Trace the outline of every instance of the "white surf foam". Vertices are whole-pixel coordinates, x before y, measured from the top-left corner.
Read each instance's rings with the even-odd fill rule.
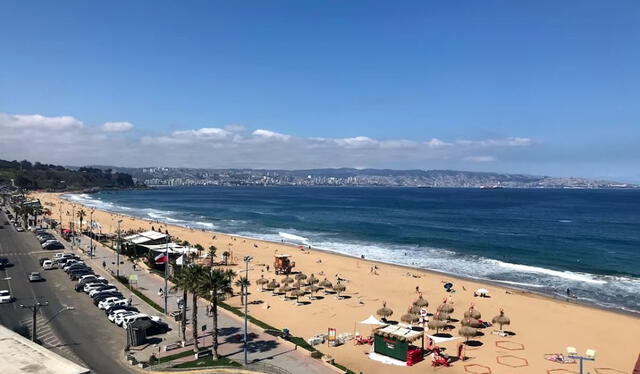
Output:
[[[571,272],[569,271],[560,271],[554,270],[533,266],[509,263],[496,260],[490,260],[495,262],[500,267],[515,271],[543,274],[575,281],[584,282],[595,284],[606,284],[606,280],[595,279],[595,276],[591,274]]]
[[[297,242],[305,244],[309,244],[309,239],[301,236],[284,232],[279,232],[278,235],[282,238],[289,241]]]

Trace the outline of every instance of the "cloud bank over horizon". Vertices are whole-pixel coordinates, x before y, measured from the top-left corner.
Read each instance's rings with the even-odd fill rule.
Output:
[[[432,138],[414,140],[402,139],[375,139],[364,135],[344,138],[305,137],[259,128],[250,131],[246,126],[234,124],[220,127],[208,127],[177,130],[165,133],[129,134],[134,128],[133,123],[122,121],[105,122],[99,125],[89,125],[72,116],[49,117],[37,114],[14,114],[0,113],[0,159],[21,159],[67,165],[81,165],[98,164],[134,167],[155,165],[177,167],[224,168],[276,168],[291,169],[337,167],[408,168],[429,168],[433,165],[466,165],[494,163],[499,161],[499,154],[505,150],[514,150],[528,148],[536,144],[531,138],[519,136],[487,139],[461,139],[447,140]]]

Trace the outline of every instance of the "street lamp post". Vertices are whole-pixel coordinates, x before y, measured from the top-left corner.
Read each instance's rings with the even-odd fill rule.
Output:
[[[31,305],[27,305],[19,304],[20,308],[27,309],[31,309],[32,313],[32,335],[31,340],[35,342],[36,338],[36,326],[37,328],[36,321],[36,317],[38,310],[39,312],[40,307],[47,306],[49,302],[46,301],[42,302],[37,302]]]
[[[164,313],[168,315],[168,279],[167,281],[168,276],[169,250],[169,244],[170,236],[167,234],[166,240],[165,255],[164,281],[164,289],[163,293],[164,299]],[[198,326],[194,326],[195,329]]]
[[[248,333],[248,322],[247,324],[248,316],[248,287],[246,286],[242,288],[244,288],[244,293],[243,298],[244,296],[244,342],[243,346],[244,354],[244,364],[247,365],[248,363],[248,351],[247,347]],[[245,256],[243,259],[245,263],[245,279],[249,280],[248,279],[249,263],[253,258],[250,256]]]
[[[583,374],[583,362],[584,360],[591,361],[595,361],[595,359],[596,351],[592,349],[587,349],[584,356],[580,355],[577,354],[577,351],[575,347],[567,347],[567,349],[568,357],[572,359],[579,360],[580,364],[580,369],[579,374]]]
[[[118,241],[116,251],[116,263],[117,265],[116,276],[119,277],[119,263],[120,265],[119,256],[121,248],[121,236],[120,225],[122,221],[123,220],[118,220],[118,224],[117,228],[118,232]]]
[[[93,257],[93,215],[94,211],[93,208],[90,212],[90,243],[89,256],[92,257]]]

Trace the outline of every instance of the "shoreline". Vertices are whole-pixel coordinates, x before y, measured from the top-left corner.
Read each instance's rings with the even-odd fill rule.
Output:
[[[490,331],[498,326],[484,329],[484,336],[477,338],[480,346],[469,347],[467,354],[473,357],[473,363],[493,367],[493,372],[501,372],[496,366],[496,358],[505,354],[499,342],[508,341],[523,345],[526,349],[514,353],[528,359],[529,365],[525,372],[543,372],[564,366],[544,359],[544,355],[553,352],[564,352],[567,346],[579,345],[579,349],[592,348],[598,351],[598,367],[609,367],[626,371],[633,366],[638,355],[635,337],[640,335],[640,319],[637,315],[549,297],[518,288],[402,265],[367,259],[315,248],[301,251],[296,244],[287,244],[200,229],[194,229],[94,208],[64,199],[58,194],[33,194],[46,205],[55,204],[51,218],[57,219],[58,209],[71,212],[73,206],[94,209],[93,218],[102,225],[102,233],[113,233],[117,220],[122,219],[122,230],[148,230],[152,225],[163,230],[167,229],[174,237],[204,246],[215,245],[218,249],[217,258],[224,251],[230,251],[237,262],[222,268],[241,271],[243,255],[253,256],[249,274],[251,300],[257,302],[248,305],[249,315],[278,328],[289,328],[293,335],[307,339],[319,333],[327,333],[327,328],[334,328],[340,333],[370,333],[370,327],[358,324],[386,303],[394,312],[390,320],[398,320],[417,295],[418,290],[429,303],[428,310],[434,314],[441,301],[448,300],[456,305],[452,318],[463,320],[462,313],[472,304],[481,312],[484,320],[489,321],[502,308],[511,319],[511,325],[504,328],[517,335],[499,338]],[[335,283],[335,278],[345,278],[346,290],[338,300],[333,294],[320,296],[311,302],[302,296],[303,306],[268,292],[262,292],[255,280],[262,278],[280,280],[284,275],[277,276],[266,267],[272,265],[274,253],[288,253],[296,263],[293,272],[314,273],[321,281],[324,277]],[[348,343],[337,347],[315,346],[319,350],[334,357],[336,361],[357,372],[376,373],[388,373],[392,368],[367,357],[371,347]],[[459,323],[453,323],[455,329],[450,332],[455,340],[443,344],[448,352],[454,352],[461,341],[458,334]],[[414,373],[433,372],[428,361],[411,367],[393,369]],[[490,292],[490,298],[473,297],[473,290],[486,287]],[[234,295],[226,302],[234,308],[242,308],[236,288]],[[446,293],[443,288],[444,281],[455,283],[456,293]],[[462,372],[464,363],[454,363],[454,372]],[[62,227],[68,227],[71,216],[64,215]],[[377,270],[373,275],[369,269],[375,266]]]
[[[106,213],[119,215],[123,217],[137,219],[150,223],[161,224],[170,227],[201,231],[210,233],[214,235],[224,235],[232,237],[261,242],[266,244],[286,246],[294,250],[292,253],[299,252],[299,245],[304,246],[304,250],[314,251],[321,253],[328,254],[379,265],[399,267],[407,270],[428,273],[437,276],[449,277],[458,281],[465,281],[488,285],[502,289],[504,291],[513,291],[525,295],[530,295],[548,299],[553,301],[562,302],[573,305],[577,305],[634,317],[640,318],[640,310],[636,311],[628,310],[623,307],[609,307],[578,298],[569,298],[515,285],[511,285],[505,282],[483,278],[477,278],[470,276],[453,274],[433,269],[428,269],[406,264],[367,258],[363,259],[355,255],[323,248],[315,247],[303,244],[297,244],[285,241],[281,242],[208,229],[195,228],[174,223],[146,218],[136,216],[92,207],[76,201],[63,197],[63,195],[70,194],[88,194],[94,192],[53,192],[58,198],[66,201],[71,204],[76,204],[84,206],[85,208],[98,210]]]

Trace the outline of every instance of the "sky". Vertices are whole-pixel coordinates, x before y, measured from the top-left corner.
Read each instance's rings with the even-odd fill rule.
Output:
[[[84,165],[277,168],[364,167],[404,169],[450,169],[590,177],[640,183],[640,1],[539,0],[531,1],[359,1],[355,0],[289,1],[2,1],[0,5],[0,159],[22,159],[67,165]]]

